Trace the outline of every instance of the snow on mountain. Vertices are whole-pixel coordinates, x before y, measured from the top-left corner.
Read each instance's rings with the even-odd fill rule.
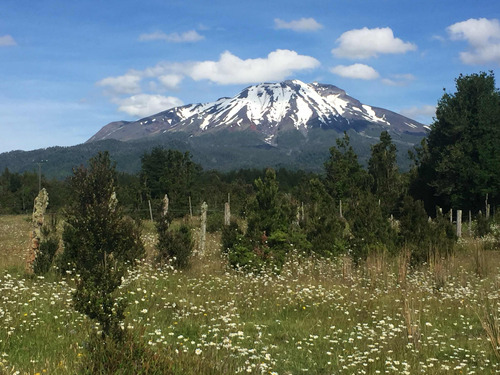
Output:
[[[345,130],[356,124],[369,124],[382,127],[395,132],[417,134],[426,132],[424,125],[403,116],[387,110],[366,105],[347,95],[345,91],[332,85],[317,83],[307,84],[298,80],[290,80],[278,83],[265,83],[247,87],[234,97],[228,98],[221,98],[212,103],[194,104],[173,108],[134,122],[115,122],[108,124],[92,137],[88,142],[111,138],[125,141],[173,131],[185,131],[195,135],[220,129],[242,130],[250,128],[263,134],[267,143],[273,144],[273,140],[278,133],[290,129],[296,129],[305,134],[311,127],[330,128]]]

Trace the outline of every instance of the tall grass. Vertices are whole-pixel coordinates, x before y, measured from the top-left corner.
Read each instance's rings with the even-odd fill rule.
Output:
[[[437,289],[435,275],[428,265],[411,269],[404,259],[374,258],[356,268],[347,259],[324,259],[291,254],[279,275],[273,272],[247,274],[229,269],[219,250],[220,236],[208,235],[205,255],[196,255],[190,270],[178,271],[167,267],[159,269],[146,259],[124,281],[119,291],[121,297],[129,301],[124,326],[131,338],[129,353],[147,353],[136,371],[143,373],[162,362],[166,373],[179,374],[333,374],[370,374],[383,373],[402,374],[499,373],[500,365],[479,311],[486,306],[483,296],[487,295],[492,306],[500,298],[498,292],[500,257],[496,251],[484,251],[491,271],[482,279],[476,275],[473,246],[465,246],[453,261],[442,259],[447,281]],[[62,279],[49,275],[45,277],[24,277],[22,256],[11,254],[25,252],[24,239],[8,239],[9,247],[0,246],[0,257],[9,252],[9,260],[0,269],[0,373],[11,374],[76,374],[91,357],[88,350],[93,345],[89,338],[99,327],[72,309],[71,300],[75,275],[69,274]],[[23,218],[1,217],[0,228],[24,227]],[[153,257],[155,236],[152,227],[145,226],[143,238]],[[29,231],[10,229],[14,236],[29,236]],[[122,353],[111,356],[108,361],[118,360]]]

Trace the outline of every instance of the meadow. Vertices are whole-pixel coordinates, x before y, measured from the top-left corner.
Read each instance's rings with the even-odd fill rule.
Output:
[[[168,267],[159,269],[151,261],[156,239],[153,225],[144,223],[143,239],[150,256],[129,273],[119,289],[120,296],[129,302],[123,327],[162,356],[171,357],[173,373],[186,374],[489,374],[500,373],[500,357],[496,345],[491,344],[489,334],[500,340],[498,328],[500,272],[500,253],[480,240],[464,239],[459,241],[454,256],[414,268],[408,266],[406,258],[388,259],[381,255],[371,257],[355,268],[349,258],[325,259],[291,254],[279,275],[270,271],[257,274],[249,274],[230,269],[220,250],[219,234],[209,234],[205,254],[195,254],[188,270],[178,271]],[[24,274],[24,261],[28,246],[30,225],[28,216],[0,216],[0,374],[76,374],[85,355],[89,332],[100,328],[72,308],[75,275],[70,272],[62,278],[50,273],[44,277]]]

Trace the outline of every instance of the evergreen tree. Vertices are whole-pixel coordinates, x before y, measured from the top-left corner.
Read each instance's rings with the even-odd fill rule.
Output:
[[[483,205],[485,195],[489,194],[490,202],[494,204],[500,203],[500,126],[500,93],[495,87],[495,80],[492,72],[460,76],[456,80],[456,94],[444,93],[437,106],[436,117],[428,137],[419,151],[417,164],[418,174],[413,182],[412,191],[416,198],[432,197],[432,202],[426,202],[428,207],[438,205],[446,209],[450,207],[478,211]]]
[[[391,137],[387,131],[383,131],[380,135],[380,141],[371,147],[371,156],[368,163],[368,171],[373,180],[372,190],[373,194],[381,201],[382,210],[384,215],[388,217],[390,213],[394,211],[398,199],[401,194],[401,179],[396,160],[396,147],[392,141]]]
[[[281,204],[280,200],[278,183],[276,179],[276,173],[273,169],[269,168],[266,172],[264,180],[258,178],[255,182],[256,195],[248,217],[248,232],[255,236],[262,235],[268,236],[273,232],[279,230],[284,231],[288,227],[289,221]]]
[[[345,252],[347,248],[347,235],[349,231],[348,225],[345,219],[341,218],[339,210],[333,199],[327,192],[322,182],[317,178],[310,180],[304,188],[303,198],[305,207],[305,216],[303,226],[308,240],[311,244],[312,252],[325,256],[339,255]]]
[[[334,198],[336,203],[340,200],[348,199],[358,195],[362,192],[368,190],[369,184],[369,177],[358,161],[358,157],[350,144],[350,140],[348,135],[344,132],[344,137],[336,140],[336,147],[330,148],[330,158],[325,163],[325,169],[326,173],[325,180],[325,185],[330,195]]]
[[[141,241],[139,229],[133,221],[123,216],[115,196],[116,171],[110,160],[108,152],[100,153],[89,161],[89,168],[79,167],[70,180],[73,195],[67,208],[63,235],[64,251],[61,262],[64,269],[73,269],[79,276],[73,299],[75,309],[100,322],[103,338],[108,336],[120,341],[123,333],[119,323],[124,317],[125,304],[123,300],[117,300],[114,294],[119,285],[127,267],[144,255],[144,248]]]
[[[188,198],[191,194],[191,188],[194,180],[198,175],[201,170],[200,166],[192,162],[190,152],[183,153],[176,150],[164,149],[160,147],[155,147],[150,154],[145,154],[141,159],[141,171],[140,173],[141,183],[145,190],[147,197],[156,200],[161,199],[165,193],[167,193],[173,205],[179,207],[182,201],[187,205]]]

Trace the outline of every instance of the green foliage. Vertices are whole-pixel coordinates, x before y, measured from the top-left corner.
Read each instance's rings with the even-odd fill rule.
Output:
[[[120,284],[127,267],[145,254],[137,225],[130,219],[123,217],[114,194],[115,190],[116,174],[108,153],[100,153],[89,161],[89,168],[81,167],[74,170],[74,175],[70,180],[73,196],[66,210],[66,217],[63,234],[64,250],[61,260],[62,271],[74,269],[79,276],[73,299],[75,309],[100,323],[103,337],[109,336],[120,341],[123,333],[119,322],[124,319],[125,301],[115,299],[114,293]]]
[[[259,236],[263,234],[268,237],[272,232],[279,230],[283,230],[287,228],[289,221],[285,213],[284,208],[280,203],[279,189],[275,171],[267,168],[264,180],[258,178],[255,182],[255,187],[256,193],[254,201],[249,209],[248,220],[248,232],[253,236]]]
[[[439,213],[433,221],[429,221],[424,205],[422,201],[416,201],[409,196],[406,196],[400,209],[399,230],[400,246],[407,248],[411,251],[411,259],[414,264],[428,262],[436,256],[446,256],[451,254],[456,240],[452,225]]]
[[[350,231],[349,245],[353,259],[357,262],[364,259],[373,252],[378,253],[395,253],[395,233],[387,217],[384,216],[377,199],[371,193],[367,193],[358,197],[346,210],[345,217],[349,224]]]
[[[475,234],[478,237],[483,237],[487,235],[491,232],[491,220],[488,220],[485,215],[481,214],[479,214],[477,218],[477,223],[476,227]]]
[[[38,275],[42,275],[47,273],[50,269],[52,265],[57,251],[59,247],[59,237],[57,233],[57,220],[54,214],[51,217],[51,222],[49,225],[45,225],[41,228],[41,232],[42,238],[40,242],[38,252],[34,261],[33,266],[33,270],[34,274]]]
[[[350,139],[346,132],[343,138],[336,140],[337,146],[330,148],[330,157],[324,164],[326,173],[325,180],[325,185],[330,195],[334,198],[335,202],[341,200],[345,200],[359,194],[362,191],[368,190],[370,184],[369,177],[366,172],[359,163],[357,156],[350,144]]]
[[[90,339],[86,344],[87,348],[86,353],[82,359],[79,373],[91,375],[98,374],[135,375],[138,374],[172,374],[172,363],[169,357],[151,349],[149,345],[142,340],[136,340],[129,334],[125,334],[122,342],[118,343],[108,338],[102,339],[93,334]]]
[[[398,199],[401,194],[401,177],[399,173],[396,158],[397,150],[388,132],[385,131],[380,134],[380,142],[371,146],[371,156],[368,162],[368,172],[372,178],[373,183],[372,190],[373,194],[381,201],[382,210],[385,216],[390,215],[394,210],[397,204]]]
[[[231,249],[239,243],[242,242],[243,232],[240,228],[238,224],[235,220],[231,220],[229,225],[223,227],[221,233],[221,249],[223,253],[228,253],[230,249]]]
[[[223,236],[223,249],[228,249],[228,256],[230,264],[236,267],[256,270],[266,265],[279,270],[283,264],[287,253],[292,249],[302,247],[305,251],[310,251],[310,244],[297,226],[292,225],[295,210],[290,196],[280,194],[275,171],[267,168],[264,180],[258,178],[255,182],[256,195],[254,201],[249,205],[247,233],[242,237],[234,223]]]
[[[171,219],[168,214],[162,217],[156,226],[158,237],[158,241],[156,247],[158,252],[156,258],[156,262],[162,265],[168,263],[179,269],[183,269],[188,267],[190,258],[194,248],[194,242],[192,238],[190,227],[185,224],[181,224],[179,228],[171,228]]]
[[[444,93],[437,106],[436,117],[427,139],[419,150],[417,166],[418,173],[412,190],[416,198],[432,200],[428,205],[432,206],[439,205],[446,208],[452,207],[458,209],[477,211],[484,200],[484,196],[488,193],[493,206],[500,203],[500,134],[500,93],[495,87],[494,73],[483,73],[459,76],[456,80],[456,94]]]
[[[340,217],[339,209],[331,195],[328,194],[324,185],[317,177],[302,185],[301,199],[304,204],[304,222],[301,224],[303,228],[310,245],[311,252],[319,254],[323,256],[335,256],[345,253],[347,246],[347,242],[344,236],[344,231],[347,224],[345,220]]]
[[[191,194],[191,187],[195,178],[201,170],[200,166],[191,161],[191,156],[189,152],[183,153],[179,151],[155,147],[149,154],[147,153],[142,156],[141,161],[142,162],[140,176],[142,186],[144,186],[146,197],[154,200],[161,199],[166,194],[168,194],[172,207],[179,207],[184,201],[187,202],[188,198]]]
[[[222,230],[224,226],[224,213],[220,211],[213,211],[207,213],[207,232],[212,233]]]

